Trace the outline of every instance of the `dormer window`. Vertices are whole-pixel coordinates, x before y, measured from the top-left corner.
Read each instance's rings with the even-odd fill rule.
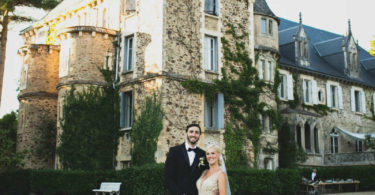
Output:
[[[300,20],[299,27],[297,32],[294,36],[295,41],[295,45],[296,53],[295,51],[296,57],[295,55],[296,59],[295,59],[297,63],[298,64],[302,66],[308,66],[310,65],[309,52],[309,40],[302,24],[302,17],[300,13]]]
[[[355,41],[351,31],[351,25],[349,20],[348,24],[349,28],[348,31],[348,35],[345,39],[344,41],[345,59],[346,64],[345,67],[345,73],[349,76],[358,78],[360,74],[359,64],[358,57],[358,51],[359,53],[358,45]]]

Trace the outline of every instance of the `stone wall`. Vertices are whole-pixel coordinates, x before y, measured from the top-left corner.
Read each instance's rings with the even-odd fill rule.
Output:
[[[23,57],[23,71],[21,80],[23,87],[20,92],[19,99],[20,103],[19,112],[19,118],[17,134],[17,151],[29,150],[28,156],[24,160],[25,168],[53,168],[54,156],[37,155],[36,150],[40,145],[41,126],[43,125],[43,121],[49,120],[56,123],[57,95],[56,86],[58,82],[59,52],[59,47],[46,45],[32,45],[21,48],[20,53]]]
[[[375,91],[373,89],[358,85],[328,78],[319,77],[315,75],[303,73],[299,72],[298,88],[297,88],[301,102],[303,101],[302,86],[302,77],[313,79],[317,81],[317,88],[323,92],[323,100],[322,104],[326,105],[326,84],[327,82],[341,86],[342,90],[342,99],[343,109],[337,108],[333,108],[333,111],[326,116],[319,116],[314,111],[304,109],[300,107],[286,115],[289,121],[292,125],[292,129],[296,132],[296,125],[300,125],[302,131],[301,134],[301,143],[304,148],[305,144],[305,133],[304,126],[306,123],[310,125],[311,132],[310,137],[310,142],[312,145],[312,151],[308,151],[309,160],[302,164],[309,165],[323,165],[344,164],[358,164],[357,161],[363,158],[361,153],[355,153],[356,149],[355,139],[337,130],[339,145],[338,154],[331,154],[331,137],[330,135],[335,126],[354,133],[369,133],[373,132],[373,127],[375,126],[375,122],[369,119],[366,119],[365,116],[371,117],[371,109],[372,95]],[[366,114],[351,111],[351,98],[350,91],[353,86],[363,90],[366,95]],[[315,151],[314,146],[314,128],[318,128],[318,145],[319,151]],[[363,145],[363,151],[367,150]],[[351,153],[353,157],[349,157]],[[344,157],[340,154],[345,154]],[[333,158],[335,160],[328,160]]]

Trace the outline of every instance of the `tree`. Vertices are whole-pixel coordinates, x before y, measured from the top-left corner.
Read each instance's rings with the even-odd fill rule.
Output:
[[[373,40],[370,42],[371,47],[372,49],[368,52],[373,56],[375,56],[375,40]]]
[[[132,141],[134,145],[132,149],[132,160],[131,158],[132,165],[138,165],[150,164],[155,163],[154,155],[157,149],[157,144],[158,138],[163,127],[162,121],[164,114],[161,107],[161,102],[154,93],[153,97],[147,97],[141,107],[140,111],[140,115],[136,117],[131,133]]]
[[[25,152],[16,152],[16,147],[17,125],[17,115],[14,111],[10,113],[5,115],[0,120],[0,169],[6,169],[18,167],[22,166],[22,160],[25,154]]]
[[[16,15],[14,12],[17,6],[31,6],[46,9],[50,9],[56,6],[61,0],[0,0],[0,31],[1,29],[0,36],[0,104],[1,102],[1,97],[3,81],[4,68],[5,64],[6,52],[7,39],[8,29],[8,25],[13,21],[30,21],[31,19],[27,17],[23,16]]]

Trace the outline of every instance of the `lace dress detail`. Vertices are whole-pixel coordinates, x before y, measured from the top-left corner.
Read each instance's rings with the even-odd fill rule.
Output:
[[[218,171],[213,174],[207,178],[203,181],[202,180],[203,177],[207,174],[207,170],[205,171],[204,171],[202,175],[198,180],[196,184],[197,185],[198,193],[200,195],[214,195],[218,194],[219,190],[218,185],[218,178],[219,174],[223,171]]]

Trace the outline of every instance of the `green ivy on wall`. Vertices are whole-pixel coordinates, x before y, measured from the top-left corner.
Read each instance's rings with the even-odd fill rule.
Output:
[[[233,38],[233,42],[223,38],[221,40],[224,52],[224,66],[222,69],[222,79],[216,79],[211,83],[206,83],[196,79],[184,81],[181,84],[191,92],[203,94],[209,97],[213,97],[217,92],[224,93],[225,103],[229,113],[230,120],[233,124],[227,124],[227,130],[224,136],[226,147],[226,154],[228,167],[242,166],[248,162],[246,158],[244,147],[245,143],[245,138],[250,139],[253,145],[254,157],[253,166],[257,168],[257,160],[260,149],[260,135],[262,134],[260,117],[262,114],[276,116],[275,111],[270,108],[266,103],[260,101],[260,95],[265,94],[266,90],[271,91],[276,89],[271,84],[267,84],[258,77],[258,72],[255,65],[253,67],[253,60],[249,58],[249,54],[245,46],[244,40],[248,35],[245,28],[241,25],[235,26],[228,22],[226,34]],[[237,34],[237,30],[241,30],[241,34]]]
[[[109,169],[113,169],[115,164],[115,156],[117,151],[118,141],[120,135],[119,130],[119,96],[117,90],[112,87],[113,75],[113,71],[107,70],[101,70],[109,85],[102,87],[96,87],[92,86],[80,91],[76,91],[75,87],[73,86],[66,98],[63,107],[63,114],[61,121],[62,133],[60,137],[61,143],[57,149],[57,151],[61,159],[64,169],[98,170]]]
[[[157,143],[159,135],[163,127],[162,121],[164,114],[161,107],[161,103],[156,94],[151,97],[146,97],[146,98],[141,106],[140,115],[135,118],[134,124],[131,131],[131,135],[133,146],[131,154],[132,155],[131,164],[139,166],[142,165],[155,163],[155,159],[154,156],[157,149]]]

